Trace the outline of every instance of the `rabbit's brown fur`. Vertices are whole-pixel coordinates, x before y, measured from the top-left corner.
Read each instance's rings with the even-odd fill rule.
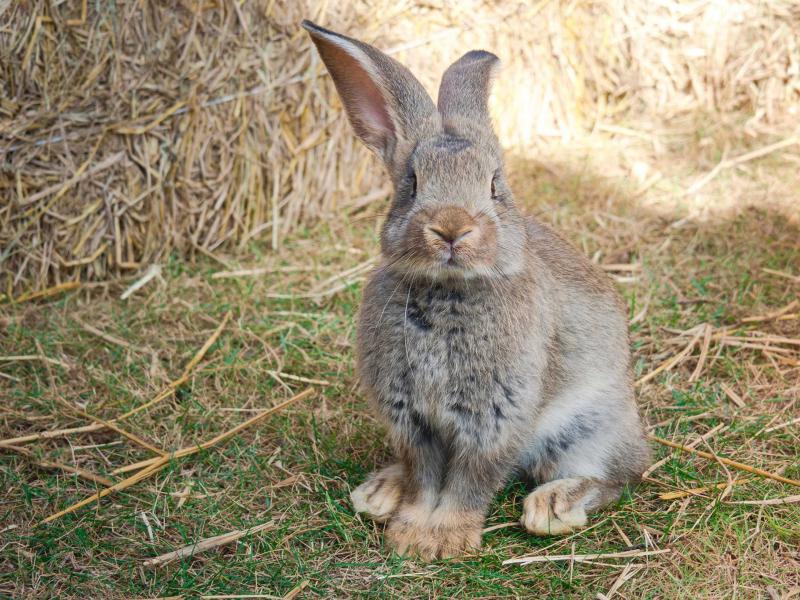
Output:
[[[351,493],[355,509],[386,523],[387,541],[399,553],[413,553],[427,559],[457,555],[479,546],[486,511],[496,491],[514,474],[525,475],[540,484],[524,501],[522,524],[535,535],[560,534],[585,525],[588,513],[616,499],[627,482],[635,482],[648,463],[648,452],[634,400],[625,309],[607,277],[549,227],[518,212],[504,176],[501,149],[492,130],[486,102],[497,57],[485,51],[471,51],[449,68],[442,79],[437,106],[406,68],[371,46],[304,22],[335,82],[355,131],[384,161],[396,193],[382,232],[383,261],[366,286],[358,321],[358,369],[363,387],[389,432],[398,462],[374,473]]]

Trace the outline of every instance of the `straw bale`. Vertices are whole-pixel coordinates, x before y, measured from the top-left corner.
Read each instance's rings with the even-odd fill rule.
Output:
[[[114,3],[40,1],[0,2],[0,273],[5,294],[16,295],[74,279],[104,279],[133,273],[174,253],[186,257],[198,250],[240,249],[253,240],[275,248],[296,227],[322,219],[344,219],[347,209],[382,200],[388,194],[377,162],[354,140],[328,77],[298,23],[304,17],[372,42],[408,64],[433,94],[444,67],[470,48],[483,47],[497,53],[505,62],[492,104],[501,139],[521,152],[552,136],[566,142],[598,127],[640,116],[657,124],[688,112],[745,114],[752,124],[776,125],[800,119],[800,5],[789,0],[701,0],[689,3],[666,0],[538,1],[351,1],[160,2],[120,0]]]

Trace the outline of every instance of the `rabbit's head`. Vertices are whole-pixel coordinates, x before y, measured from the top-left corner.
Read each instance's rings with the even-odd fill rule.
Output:
[[[487,104],[492,76],[500,63],[496,56],[486,51],[470,51],[449,67],[442,78],[437,105],[407,68],[372,46],[304,21],[303,26],[310,34],[333,79],[356,135],[383,160],[394,185],[394,198],[382,232],[382,250],[392,268],[411,275],[435,278],[505,276],[521,270],[525,235],[523,222],[516,210],[504,174],[501,148],[493,131]]]

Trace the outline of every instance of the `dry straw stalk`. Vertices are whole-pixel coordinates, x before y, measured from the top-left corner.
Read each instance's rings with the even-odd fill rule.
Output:
[[[646,557],[670,553],[672,549],[659,549],[655,550],[630,550],[617,552],[588,554],[541,555],[503,560],[503,565],[514,564],[519,564],[523,566],[533,563],[542,562],[583,562],[607,559],[621,559]]]
[[[175,550],[144,561],[144,566],[157,566],[169,563],[182,558],[193,556],[200,553],[238,540],[246,536],[255,534],[275,526],[274,521],[269,521],[248,529],[237,530],[204,539]]]
[[[124,432],[115,424],[154,406],[172,395],[176,389],[187,382],[192,372],[219,337],[230,319],[231,313],[227,312],[220,324],[187,364],[181,376],[168,384],[165,388],[150,401],[134,408],[116,418],[106,421],[102,421],[94,417],[89,417],[97,421],[90,425],[41,432],[4,440],[0,440],[0,446],[27,443],[43,439],[49,439],[71,435],[77,433],[85,433],[97,431],[109,427],[130,438],[130,434]],[[148,448],[159,454],[163,454],[162,450],[154,448]],[[144,442],[136,438],[137,443]],[[77,410],[70,406],[69,406],[70,410]]]
[[[648,438],[663,445],[706,458],[740,470],[759,475],[760,476],[780,482],[800,487],[800,481],[795,480],[773,473],[727,458],[693,448],[655,436],[651,435]]]
[[[115,483],[109,479],[82,468],[69,465],[57,461],[45,460],[40,460],[35,457],[34,453],[22,447],[10,445],[2,445],[0,448],[15,452],[25,457],[35,464],[46,469],[55,469],[76,475],[91,482],[106,486],[111,486]]]
[[[210,439],[198,445],[184,448],[165,456],[160,456],[148,461],[145,467],[133,475],[74,504],[43,519],[40,524],[51,522],[65,515],[76,511],[84,506],[91,504],[116,491],[126,489],[155,474],[167,466],[171,460],[182,458],[209,449],[214,446],[229,439],[243,430],[256,424],[272,414],[310,395],[314,389],[307,389],[285,401],[264,411],[231,429]]]

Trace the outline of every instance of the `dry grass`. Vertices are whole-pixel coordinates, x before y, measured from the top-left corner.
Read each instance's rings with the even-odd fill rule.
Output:
[[[386,555],[378,527],[351,514],[348,491],[389,456],[384,437],[357,389],[352,363],[353,319],[363,281],[374,261],[386,187],[372,161],[357,145],[296,21],[307,16],[375,41],[415,67],[431,90],[443,65],[473,45],[493,49],[506,60],[495,107],[516,195],[526,210],[555,225],[615,279],[629,304],[639,400],[652,435],[797,481],[800,401],[800,230],[797,5],[787,2],[648,2],[430,3],[353,4],[352,12],[317,3],[183,4],[177,8],[141,3],[0,3],[0,68],[11,94],[0,97],[0,191],[0,249],[7,301],[0,309],[0,439],[15,438],[14,448],[0,448],[0,597],[308,597],[793,598],[800,592],[800,508],[795,487],[661,446],[642,486],[593,520],[589,529],[567,538],[533,538],[515,527],[525,489],[511,482],[493,505],[481,554],[428,566]],[[124,432],[161,450],[186,449],[183,459],[167,461],[106,425],[123,417]],[[130,484],[45,525],[42,520],[124,481]],[[314,396],[255,421],[312,385]],[[502,562],[532,556],[528,566]],[[255,535],[238,535],[271,522]]]
[[[524,2],[464,1],[349,2],[345,11],[339,4],[302,0],[295,2],[50,2],[0,2],[0,75],[6,84],[0,100],[0,193],[9,200],[0,205],[0,262],[5,295],[17,295],[80,279],[98,281],[129,275],[176,252],[185,256],[244,247],[250,240],[263,240],[275,250],[294,229],[385,199],[388,192],[375,165],[351,135],[329,81],[298,23],[305,16],[376,43],[408,64],[432,92],[444,67],[470,47],[487,47],[502,57],[506,68],[497,85],[493,107],[502,140],[520,152],[536,147],[544,136],[573,141],[589,131],[619,132],[621,121],[644,116],[648,129],[633,134],[649,138],[675,121],[699,113],[748,115],[742,125],[749,136],[785,140],[786,127],[800,118],[800,5],[787,0],[702,0],[698,2],[590,0]]]

